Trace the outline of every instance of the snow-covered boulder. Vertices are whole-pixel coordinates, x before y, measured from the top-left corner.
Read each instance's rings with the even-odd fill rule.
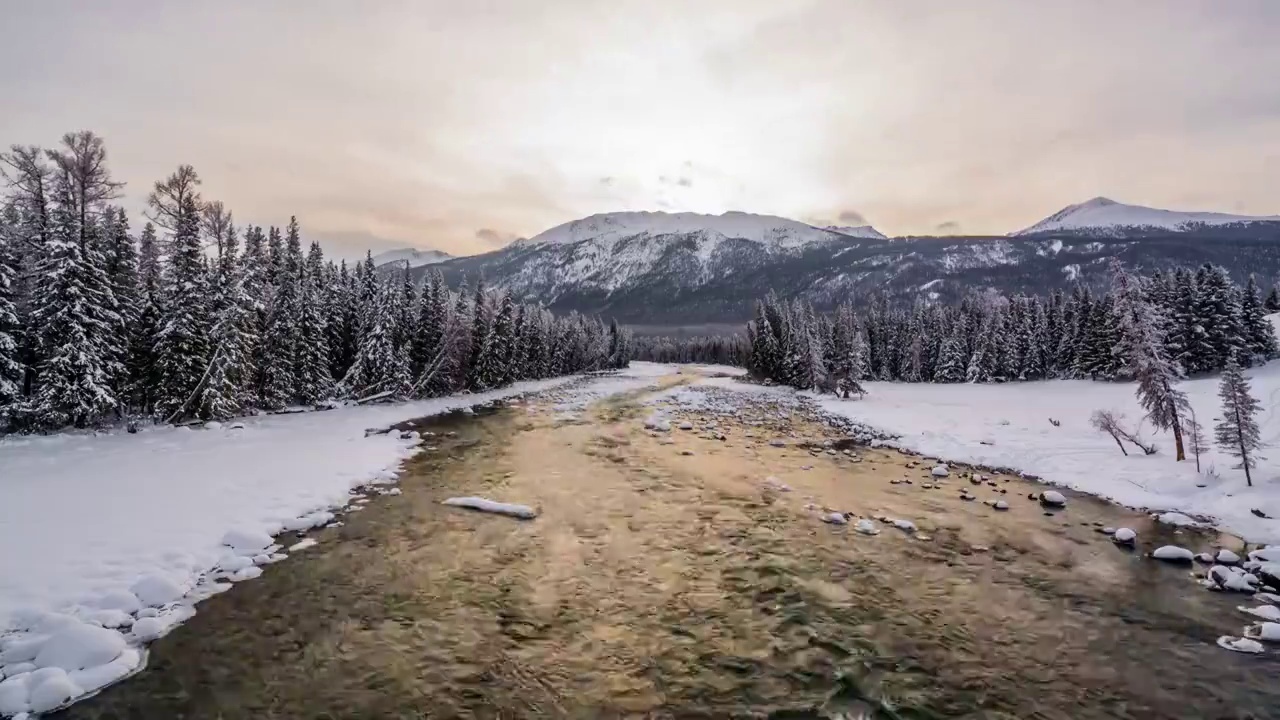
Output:
[[[1009,506],[1008,502],[1004,500],[997,500],[993,505],[994,509],[999,510],[1008,510]]]
[[[1280,643],[1280,623],[1272,622],[1263,622],[1244,628],[1244,634],[1246,638],[1254,640],[1259,640],[1267,642]]]
[[[1220,565],[1215,565],[1208,571],[1206,583],[1213,589],[1218,589],[1226,591],[1251,593],[1255,590],[1244,574],[1236,573],[1226,566]]]
[[[1222,565],[1234,565],[1239,563],[1241,558],[1237,553],[1227,549],[1220,549],[1214,557],[1215,562]]]
[[[931,473],[932,477],[947,477],[949,474],[949,467],[945,464],[940,464],[932,468]]]
[[[261,552],[273,543],[271,536],[259,530],[234,529],[225,533],[222,539],[222,544],[232,548],[236,554],[252,556]]]
[[[1195,554],[1194,558],[1196,561],[1205,564],[1214,564],[1214,555],[1206,552]]]
[[[78,670],[108,663],[116,658],[127,647],[124,639],[118,632],[86,624],[77,624],[63,629],[49,637],[42,645],[33,662],[40,668],[58,667],[68,671]]]
[[[912,521],[899,519],[894,519],[891,524],[892,524],[899,529],[909,533],[915,533],[918,527]]]
[[[92,605],[103,610],[118,610],[128,614],[136,612],[143,606],[137,596],[130,591],[117,589],[105,592],[93,599]]]
[[[1260,643],[1255,640],[1247,638],[1236,638],[1229,636],[1223,636],[1218,638],[1217,645],[1222,648],[1236,652],[1250,654],[1260,654],[1264,651],[1264,647]]]
[[[32,673],[27,682],[29,697],[29,707],[32,712],[41,713],[49,712],[68,702],[82,693],[82,689],[73,683],[62,668],[50,667]]]
[[[1067,504],[1067,500],[1063,494],[1057,491],[1049,490],[1040,493],[1039,500],[1042,505],[1049,507],[1063,507]]]
[[[823,522],[836,525],[843,525],[847,524],[848,520],[844,514],[840,512],[832,511],[824,514],[822,517]]]
[[[165,621],[157,617],[143,618],[136,621],[132,629],[132,634],[138,641],[145,642],[150,642],[158,638],[164,633],[168,626]]]
[[[1133,545],[1136,540],[1136,532],[1129,528],[1116,528],[1112,535],[1113,541],[1122,545]]]
[[[1241,606],[1237,610],[1261,619],[1273,622],[1280,622],[1280,607],[1273,605],[1261,605],[1253,608]]]
[[[466,508],[484,512],[506,515],[520,519],[535,519],[538,514],[536,510],[526,505],[515,504],[499,502],[479,497],[470,496],[466,497],[455,497],[446,499],[442,504],[449,506]]]
[[[1187,515],[1177,512],[1165,512],[1154,515],[1157,522],[1170,525],[1177,527],[1193,527],[1201,525],[1197,521]]]
[[[1172,545],[1166,545],[1158,548],[1152,553],[1152,557],[1156,559],[1173,562],[1189,562],[1193,559],[1194,555],[1191,551],[1181,547]]]
[[[227,578],[233,582],[241,582],[247,580],[254,579],[262,575],[263,571],[262,568],[252,564],[233,573]]]
[[[861,534],[873,536],[880,534],[880,529],[876,526],[874,522],[869,519],[861,519],[855,526],[855,531]]]
[[[177,601],[185,594],[187,589],[179,585],[172,579],[163,575],[148,575],[138,580],[130,589],[133,593],[144,606],[153,608]]]

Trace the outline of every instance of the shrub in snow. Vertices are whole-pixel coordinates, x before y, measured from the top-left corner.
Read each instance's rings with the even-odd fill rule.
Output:
[[[478,497],[470,496],[466,497],[447,498],[442,504],[450,506],[467,508],[479,511],[505,515],[521,519],[532,519],[537,517],[537,511],[529,506],[516,504],[504,503]]]
[[[948,466],[944,464],[940,464],[931,469],[931,475],[935,477],[945,477],[949,475],[949,470]]]
[[[1136,532],[1128,528],[1117,528],[1113,534],[1113,539],[1116,543],[1126,545],[1133,545],[1136,539]]]
[[[1054,491],[1045,491],[1039,494],[1039,500],[1043,505],[1051,507],[1063,507],[1067,502],[1066,498],[1060,492]]]
[[[1157,548],[1152,554],[1152,558],[1174,562],[1189,562],[1193,559],[1194,555],[1191,551],[1184,548],[1172,545],[1167,545]]]

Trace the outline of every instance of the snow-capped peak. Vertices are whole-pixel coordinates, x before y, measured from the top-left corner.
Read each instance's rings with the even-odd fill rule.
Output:
[[[1280,216],[1250,216],[1211,212],[1181,212],[1121,203],[1104,197],[1097,197],[1085,202],[1068,206],[1030,227],[1010,235],[1019,236],[1050,232],[1080,232],[1092,234],[1119,235],[1126,229],[1158,229],[1176,231],[1188,230],[1198,226],[1261,222],[1280,222]]]
[[[777,248],[796,248],[818,243],[839,241],[847,237],[847,233],[819,228],[797,221],[775,216],[730,211],[719,215],[690,213],[642,212],[619,212],[593,215],[557,226],[526,240],[515,241],[514,246],[565,245],[589,240],[602,241],[637,236],[654,236],[700,233],[711,233],[727,238],[742,239]]]
[[[454,257],[446,252],[430,249],[408,248],[399,249],[386,251],[373,255],[373,261],[375,266],[395,265],[399,266],[418,267],[430,264],[439,263]]]
[[[851,237],[882,240],[890,239],[870,225],[848,226],[843,226],[831,225],[825,227],[826,230]]]

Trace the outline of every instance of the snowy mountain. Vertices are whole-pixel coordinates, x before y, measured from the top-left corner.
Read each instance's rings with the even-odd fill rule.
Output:
[[[380,267],[390,265],[402,267],[406,264],[412,268],[438,263],[451,259],[453,256],[445,252],[431,249],[404,248],[383,252],[373,255],[374,266]]]
[[[570,245],[589,240],[598,243],[607,243],[629,238],[698,235],[713,245],[724,239],[746,240],[773,249],[793,249],[840,240],[836,235],[853,235],[859,237],[884,237],[869,226],[857,230],[868,230],[875,235],[848,234],[841,229],[824,229],[781,217],[732,211],[718,215],[656,212],[623,212],[592,215],[554,227],[529,239],[517,240],[513,245],[525,247],[544,245]]]
[[[733,213],[711,215],[652,213],[615,213],[582,218],[487,254],[452,259],[435,265],[452,285],[483,276],[487,283],[507,289],[523,300],[541,302],[559,312],[571,310],[617,318],[621,322],[651,325],[737,323],[750,317],[753,301],[773,288],[783,297],[807,297],[821,310],[845,299],[883,294],[896,301],[953,300],[986,287],[1014,293],[1043,294],[1056,289],[1069,290],[1077,281],[1103,290],[1109,284],[1109,264],[1112,257],[1145,271],[1210,263],[1222,265],[1237,279],[1256,272],[1265,286],[1280,273],[1280,223],[1265,222],[1192,225],[1180,230],[1154,228],[1106,234],[1054,231],[1023,236],[963,236],[886,238],[868,228],[821,228],[779,217]]]
[[[1181,212],[1120,203],[1104,197],[1097,197],[1085,202],[1068,206],[1030,227],[1010,234],[1014,237],[1052,233],[1064,233],[1111,237],[1121,237],[1138,232],[1165,231],[1182,232],[1217,226],[1280,222],[1280,216],[1249,216],[1212,212]]]
[[[880,240],[888,240],[889,238],[878,231],[872,225],[850,226],[838,226],[832,225],[825,228],[826,230],[851,237],[864,238]]]

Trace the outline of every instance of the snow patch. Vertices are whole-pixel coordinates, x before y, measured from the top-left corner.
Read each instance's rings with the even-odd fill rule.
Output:
[[[535,519],[538,514],[536,510],[526,505],[499,502],[475,496],[455,497],[446,499],[441,503],[448,506],[466,508],[489,513],[501,514],[520,519]]]

